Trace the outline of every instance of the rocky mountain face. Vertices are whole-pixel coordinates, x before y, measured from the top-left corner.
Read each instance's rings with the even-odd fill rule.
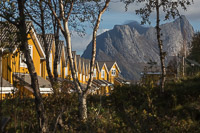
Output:
[[[145,64],[151,60],[157,62],[158,64],[160,63],[159,56],[159,51],[156,38],[156,31],[154,27],[146,27],[142,26],[137,22],[132,22],[125,25],[116,25],[113,29],[103,33],[97,37],[97,54],[96,59],[100,61],[108,61],[113,60],[117,61],[122,73],[121,73],[126,79],[133,80],[138,80],[141,76],[140,74],[144,69]],[[185,16],[181,16],[181,17],[172,22],[161,25],[161,30],[164,49],[167,53],[167,58],[172,56],[176,56],[180,52],[184,45],[188,47],[194,33],[193,28],[188,21]],[[92,43],[90,43],[87,47],[82,56],[82,57],[90,59],[91,55]]]

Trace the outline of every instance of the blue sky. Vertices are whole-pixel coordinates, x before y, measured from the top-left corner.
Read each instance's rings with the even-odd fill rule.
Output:
[[[115,24],[116,25],[121,25],[127,22],[128,21],[136,21],[140,22],[141,20],[140,16],[136,15],[135,12],[136,9],[142,5],[138,4],[133,4],[129,5],[128,9],[129,10],[125,12],[125,5],[119,0],[111,0],[111,2],[107,11],[103,14],[101,23],[100,24],[99,31],[98,29],[99,34],[103,32],[113,28]],[[191,5],[187,7],[187,11],[180,10],[180,14],[183,15],[187,16],[186,17],[194,28],[195,31],[200,31],[200,7],[199,9],[200,4],[200,0],[194,0],[194,4]],[[85,36],[84,37],[80,37],[76,34],[75,33],[72,37],[72,46],[73,50],[77,51],[78,54],[82,54],[88,44],[91,40],[92,35],[91,37],[92,30],[91,28],[87,28],[87,32]],[[151,25],[149,26],[154,26],[155,24],[155,17],[153,14],[151,17]],[[161,23],[165,23],[170,21],[165,21]],[[148,26],[150,25],[145,25]]]

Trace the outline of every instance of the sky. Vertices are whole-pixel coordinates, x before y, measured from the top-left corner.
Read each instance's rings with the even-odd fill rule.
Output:
[[[118,0],[111,0],[108,10],[104,13],[102,17],[102,21],[100,22],[100,26],[98,32],[98,34],[100,34],[113,28],[115,24],[116,25],[122,25],[128,22],[133,21],[138,21],[140,24],[141,20],[140,16],[135,14],[135,10],[142,6],[139,4],[130,4],[128,7],[128,11],[125,11],[125,4],[124,4]],[[180,10],[180,14],[183,15],[185,15],[188,20],[193,27],[195,31],[200,31],[200,0],[194,0],[194,4],[191,5],[187,7],[187,11]],[[76,53],[81,55],[86,48],[87,46],[90,42],[92,38],[91,32],[92,34],[92,30],[89,26],[86,31],[86,35],[82,37],[81,37],[77,34],[76,33],[72,34],[72,49],[78,52]],[[151,23],[151,25],[144,25],[147,26],[155,26],[155,15],[153,15],[150,17]],[[164,21],[161,23],[166,23],[170,21]]]

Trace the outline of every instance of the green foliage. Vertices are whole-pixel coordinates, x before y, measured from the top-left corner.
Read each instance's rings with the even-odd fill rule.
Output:
[[[200,62],[200,53],[199,55],[200,51],[200,32],[198,32],[194,34],[191,45],[192,49],[191,48],[190,54],[188,58],[195,60],[195,61]]]
[[[175,18],[175,17],[180,15],[179,13],[179,9],[182,8],[184,10],[186,10],[188,5],[191,5],[193,2],[193,0],[181,0],[177,1],[167,0],[122,0],[126,5],[126,10],[128,10],[128,5],[134,2],[137,3],[143,3],[144,6],[136,10],[136,14],[141,16],[142,20],[141,24],[151,23],[149,19],[150,16],[154,11],[156,9],[157,3],[158,1],[158,5],[160,9],[164,12],[164,20],[167,20],[171,18]]]
[[[56,120],[59,114],[62,113],[62,120],[64,127],[58,124],[56,132],[80,132],[84,133],[103,132],[119,132],[152,133],[162,132],[166,133],[193,132],[200,132],[199,123],[200,125],[200,92],[199,88],[200,84],[200,77],[187,78],[166,84],[165,93],[161,93],[159,88],[155,88],[144,86],[116,86],[113,92],[110,96],[89,95],[87,99],[88,105],[88,119],[85,123],[79,120],[78,111],[78,101],[77,103],[78,96],[75,94],[59,93],[56,95],[50,95],[44,98],[45,106],[49,124],[51,128],[51,132],[54,128]],[[38,128],[38,123],[35,110],[35,105],[33,99],[26,98],[22,99],[17,98],[13,99],[7,99],[3,101],[3,108],[2,112],[4,116],[11,116],[11,121],[7,127],[7,132],[37,132]]]

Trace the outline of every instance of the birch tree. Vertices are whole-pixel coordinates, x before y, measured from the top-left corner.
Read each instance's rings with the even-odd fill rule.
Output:
[[[27,13],[29,19],[34,22],[41,31],[41,35],[44,45],[44,49],[46,57],[46,68],[50,82],[55,94],[57,91],[57,87],[56,89],[58,75],[57,68],[58,60],[58,56],[59,38],[59,26],[57,25],[57,21],[55,20],[53,15],[50,12],[45,1],[46,0],[35,0],[27,2],[26,3],[26,9],[25,7],[26,15]],[[46,34],[50,32],[53,32],[54,36],[55,48],[55,56],[53,64],[53,73],[52,73],[49,60],[50,56],[49,45],[47,41]],[[57,13],[57,5],[56,0],[53,0],[54,5],[54,9],[56,10]]]
[[[164,13],[164,20],[169,20],[167,19],[173,18],[173,20],[176,16],[180,16],[179,9],[187,10],[186,6],[191,4],[194,1],[192,0],[121,0],[126,3],[126,8],[127,10],[128,5],[133,2],[139,3],[143,3],[144,6],[137,10],[136,9],[136,14],[141,16],[142,20],[142,24],[149,23],[150,23],[149,16],[154,13],[155,10],[156,20],[156,27],[155,25],[156,32],[157,42],[159,50],[160,61],[161,69],[162,73],[160,83],[162,93],[164,90],[166,78],[166,72],[165,61],[166,51],[164,51],[163,46],[163,42],[161,38],[162,34],[161,35],[160,20],[161,20],[160,18]]]
[[[26,16],[24,13],[25,8],[25,4],[26,0],[9,0],[11,1],[6,1],[0,2],[1,7],[0,12],[0,17],[4,18],[7,21],[11,24],[15,26],[16,26],[17,30],[18,30],[17,35],[18,40],[20,40],[20,45],[18,46],[20,49],[24,54],[26,59],[25,63],[27,64],[28,70],[30,74],[31,80],[31,85],[33,89],[34,92],[36,109],[38,117],[39,128],[39,132],[44,132],[42,133],[48,132],[48,124],[46,115],[43,102],[42,97],[40,93],[38,81],[37,73],[36,73],[32,58],[31,57],[28,46],[28,40],[27,35],[28,35],[27,31],[26,22]]]
[[[72,76],[75,87],[78,94],[79,108],[79,113],[81,120],[86,121],[87,119],[87,96],[91,87],[93,79],[93,75],[94,67],[96,52],[96,41],[97,31],[99,27],[100,22],[102,15],[108,7],[110,0],[106,0],[103,4],[103,7],[98,4],[100,3],[96,2],[96,5],[98,5],[99,12],[98,10],[98,16],[95,22],[93,30],[93,37],[92,41],[93,43],[92,56],[90,66],[90,78],[89,80],[86,88],[83,88],[80,83],[78,79],[77,71],[76,71],[73,57],[72,56],[72,50],[71,37],[69,27],[69,19],[73,12],[74,8],[74,4],[75,4],[78,2],[81,4],[89,4],[89,2],[78,1],[71,0],[66,2],[67,1],[59,0],[59,4],[60,12],[58,15],[53,8],[53,5],[51,0],[48,0],[48,3],[49,7],[58,23],[62,33],[66,41],[67,47],[67,53],[71,71]]]

